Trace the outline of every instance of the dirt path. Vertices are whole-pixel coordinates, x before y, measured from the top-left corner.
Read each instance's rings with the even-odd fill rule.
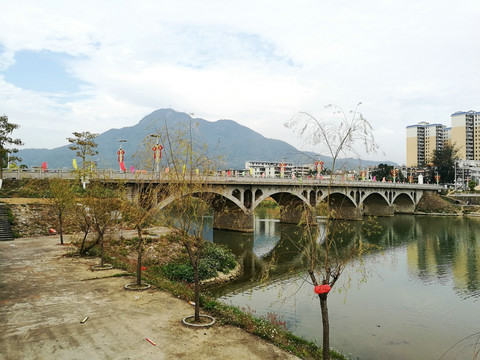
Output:
[[[139,292],[124,290],[124,285],[135,280],[126,277],[91,279],[121,272],[117,270],[91,272],[90,267],[98,263],[98,259],[67,258],[62,256],[66,251],[65,247],[57,246],[58,237],[21,238],[10,242],[0,242],[0,359],[188,359],[294,359],[295,357],[260,339],[237,328],[217,325],[207,329],[193,329],[182,326],[180,319],[193,313],[193,308],[185,302],[159,290],[150,290]],[[155,342],[156,346],[146,342],[146,337]],[[86,316],[90,317],[84,324],[79,323]]]

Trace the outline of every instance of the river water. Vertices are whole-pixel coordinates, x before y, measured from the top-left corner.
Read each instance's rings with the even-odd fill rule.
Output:
[[[475,352],[480,350],[480,219],[475,218],[398,215],[390,218],[377,218],[381,231],[367,240],[377,246],[375,250],[364,256],[361,263],[356,262],[346,270],[328,296],[331,346],[353,359],[440,359],[474,359]],[[296,245],[299,228],[292,225],[284,225],[262,213],[256,215],[254,234],[248,234],[213,230],[209,235],[213,242],[228,246],[243,262],[245,273],[243,277],[224,286],[209,290],[221,301],[247,309],[260,316],[273,312],[294,333],[321,345],[322,331],[319,300],[302,269],[302,252]],[[359,222],[352,222],[352,227],[359,227]]]

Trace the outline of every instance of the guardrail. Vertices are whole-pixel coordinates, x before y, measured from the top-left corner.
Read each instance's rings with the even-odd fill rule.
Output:
[[[244,176],[240,175],[230,176],[213,175],[209,176],[197,176],[193,174],[192,179],[205,182],[205,178],[210,184],[244,184],[281,185],[313,185],[330,186],[330,178],[327,176],[322,178],[310,177],[303,178],[299,177],[294,178],[288,177],[255,177],[248,174]],[[138,170],[134,173],[117,171],[110,169],[98,169],[88,175],[88,180],[110,180],[115,181],[122,180],[126,180],[130,182],[171,182],[173,179],[171,174],[150,172],[142,170]],[[424,184],[392,182],[385,182],[369,180],[352,180],[347,177],[337,175],[332,181],[332,186],[341,186],[381,188],[399,188],[403,189],[407,188],[431,190],[441,190],[443,186],[435,184]],[[46,179],[53,178],[74,179],[78,178],[78,172],[66,169],[41,170],[31,170],[20,169],[16,170],[5,170],[3,173],[3,179]]]

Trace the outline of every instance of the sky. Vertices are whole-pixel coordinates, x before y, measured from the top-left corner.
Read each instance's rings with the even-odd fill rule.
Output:
[[[376,154],[366,154],[362,158],[405,164],[405,127],[423,121],[451,126],[450,115],[457,111],[480,110],[480,2],[476,0],[382,0],[291,1],[275,0],[131,1],[109,0],[96,1],[0,0],[0,115],[8,115],[9,121],[21,126],[12,135],[22,139],[26,148],[53,148],[68,144],[67,139],[75,130],[101,133],[110,129],[134,125],[155,109],[172,108],[211,121],[230,119],[250,128],[269,138],[284,140],[302,150],[316,150],[283,125],[299,112],[307,112],[323,120],[326,105],[335,104],[347,113],[361,103],[359,110],[372,125],[379,150]]]

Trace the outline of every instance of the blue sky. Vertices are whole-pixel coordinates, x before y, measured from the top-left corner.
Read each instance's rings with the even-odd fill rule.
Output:
[[[300,111],[306,111],[320,118],[325,117],[324,106],[333,103],[348,111],[362,101],[360,110],[371,123],[381,151],[365,158],[405,163],[405,126],[423,121],[450,125],[450,114],[460,110],[480,110],[480,49],[476,43],[480,28],[480,3],[475,0],[463,0],[455,3],[446,0],[402,1],[324,1],[300,0],[296,2],[277,0],[249,1],[194,0],[166,1],[50,1],[19,0],[0,3],[0,112],[22,127],[14,135],[22,138],[27,148],[51,148],[64,145],[73,131],[99,132],[135,124],[144,116],[159,108],[173,108],[209,120],[232,119],[268,137],[286,141],[301,149],[323,151],[298,138],[282,125]]]
[[[5,81],[21,88],[37,92],[42,92],[55,94],[62,93],[66,94],[78,92],[83,82],[68,73],[69,63],[74,58],[67,54],[57,53],[49,51],[41,51],[21,50],[15,53],[13,65],[9,66],[4,73],[4,77]]]

